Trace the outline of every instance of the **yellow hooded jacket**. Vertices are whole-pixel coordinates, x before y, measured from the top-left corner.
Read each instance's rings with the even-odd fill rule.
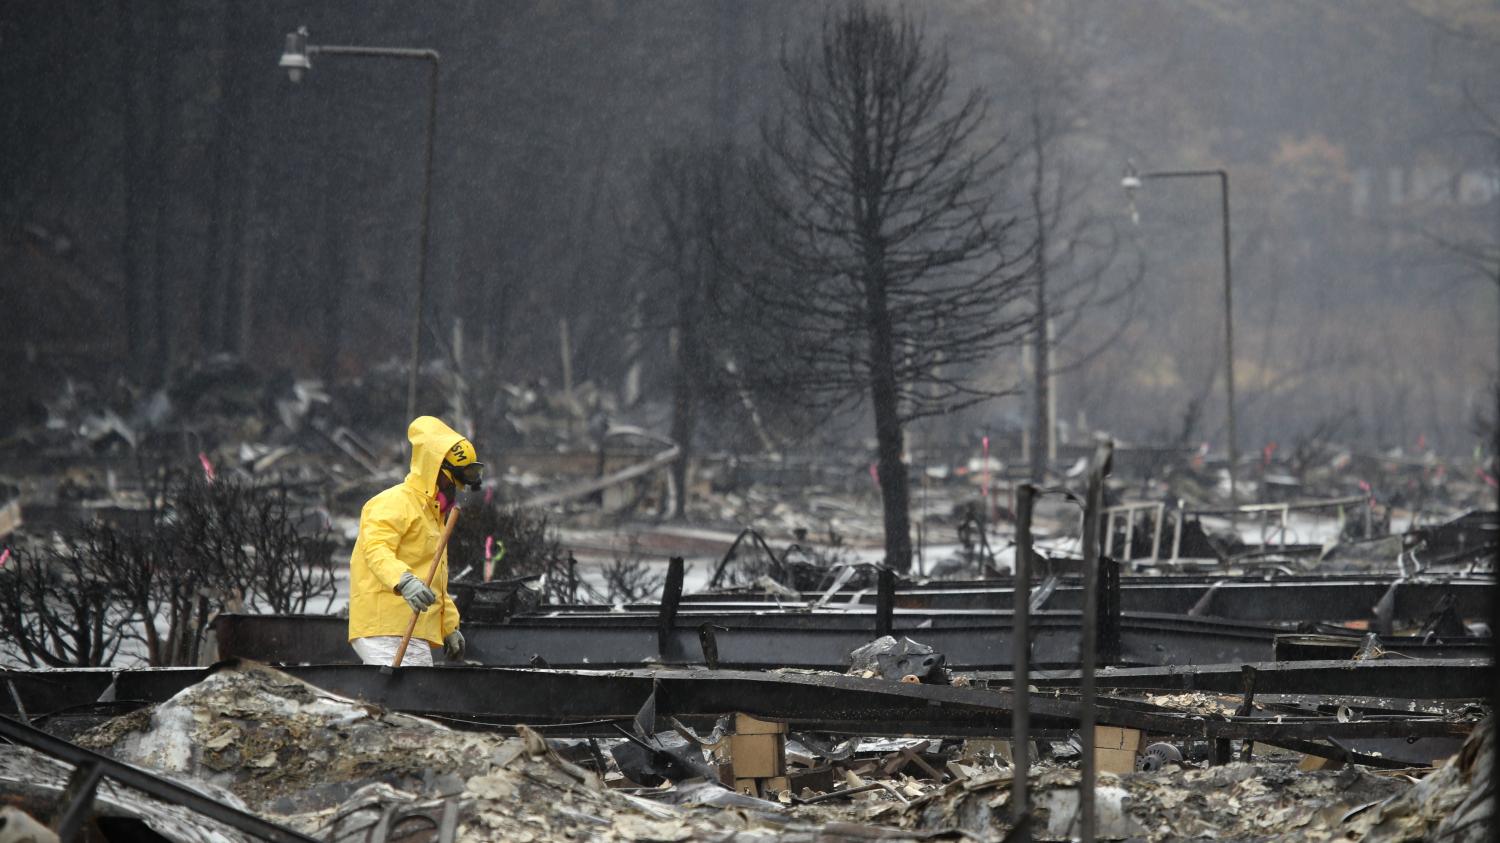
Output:
[[[362,509],[358,535],[350,560],[349,639],[374,636],[404,636],[413,612],[395,588],[404,571],[419,579],[425,578],[443,528],[436,492],[438,475],[445,453],[464,437],[433,416],[422,416],[411,422],[407,433],[412,446],[411,470],[402,483],[373,496]],[[459,613],[446,589],[448,572],[445,553],[431,586],[439,601],[420,616],[413,635],[436,647],[460,625]]]

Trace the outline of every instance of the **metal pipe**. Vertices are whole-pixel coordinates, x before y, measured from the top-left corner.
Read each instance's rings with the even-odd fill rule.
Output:
[[[659,609],[658,621],[657,654],[664,659],[668,656],[669,642],[671,641],[683,588],[685,563],[683,557],[672,557],[669,561],[668,571],[662,587],[662,597]]]
[[[891,634],[894,608],[894,600],[896,581],[896,576],[894,570],[886,566],[881,566],[878,570],[878,587],[876,613],[875,638],[879,638]]]
[[[1229,459],[1228,474],[1231,503],[1238,503],[1236,484],[1237,452],[1237,435],[1235,405],[1235,394],[1231,258],[1230,209],[1229,200],[1229,178],[1226,170],[1216,170],[1221,186],[1223,269],[1224,285],[1224,321],[1226,380],[1226,402],[1228,430],[1228,455]]]
[[[1029,688],[1030,684],[1029,661],[1030,640],[1029,623],[1030,583],[1033,551],[1032,520],[1037,487],[1030,483],[1019,486],[1016,497],[1016,558],[1014,576],[1014,601],[1012,635],[1012,726],[1011,731],[1013,772],[1010,802],[1013,831],[1011,837],[1019,843],[1030,843],[1028,781],[1030,764],[1029,751]]]
[[[1109,472],[1113,443],[1108,437],[1098,437],[1089,472],[1085,511],[1085,531],[1083,535],[1084,603],[1081,620],[1082,634],[1080,668],[1080,736],[1082,747],[1080,763],[1079,807],[1081,824],[1080,839],[1083,843],[1094,843],[1096,822],[1094,791],[1096,779],[1095,734],[1096,717],[1094,708],[1096,696],[1095,675],[1097,652],[1099,562],[1100,550],[1097,532],[1098,516],[1103,506],[1104,478]]]

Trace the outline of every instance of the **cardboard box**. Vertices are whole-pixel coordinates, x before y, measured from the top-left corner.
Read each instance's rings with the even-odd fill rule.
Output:
[[[748,735],[735,735],[730,738],[730,751],[736,778],[769,778],[785,775],[784,735],[776,734],[752,734]]]
[[[783,722],[764,721],[743,713],[736,713],[733,733],[740,735],[775,734],[786,734],[789,726]]]
[[[1141,750],[1143,743],[1143,733],[1138,730],[1119,727],[1095,726],[1095,749],[1126,750],[1134,752]]]
[[[779,776],[766,779],[762,782],[763,788],[768,798],[772,798],[774,794],[790,790],[791,786],[788,776]]]
[[[714,765],[719,782],[727,788],[734,788],[735,784],[735,778],[733,764],[729,762],[721,762]]]
[[[1101,748],[1095,750],[1096,768],[1099,772],[1122,774],[1135,772],[1137,755],[1136,750],[1116,749],[1105,749]]]
[[[753,778],[736,778],[734,781],[734,789],[739,793],[751,796],[760,797],[761,795],[758,780]]]
[[[1342,769],[1344,765],[1344,760],[1324,758],[1318,756],[1306,755],[1296,768],[1300,771],[1332,771]]]

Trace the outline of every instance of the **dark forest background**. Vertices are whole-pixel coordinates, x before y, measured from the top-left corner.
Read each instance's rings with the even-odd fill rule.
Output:
[[[23,422],[67,380],[157,388],[213,353],[233,353],[267,371],[342,380],[406,358],[415,270],[427,77],[418,64],[319,58],[299,85],[276,66],[285,33],[306,24],[313,42],[435,48],[441,55],[425,356],[437,360],[462,319],[464,368],[480,401],[504,383],[561,382],[565,321],[574,382],[590,381],[637,403],[662,402],[670,389],[671,333],[658,324],[669,305],[640,244],[651,214],[649,176],[689,150],[730,146],[754,155],[785,98],[780,51],[817,33],[832,4],[768,0],[441,2],[0,2],[0,428]],[[990,132],[1014,164],[993,189],[1019,220],[1031,219],[1032,175],[1056,198],[1050,266],[1081,295],[1057,314],[1058,419],[1156,443],[1223,442],[1218,195],[1210,182],[1150,183],[1135,199],[1136,225],[1119,182],[1128,158],[1145,170],[1225,167],[1232,177],[1240,447],[1329,431],[1367,447],[1471,451],[1494,378],[1500,274],[1500,13],[1486,0],[1327,3],[1320,0],[1115,0],[1111,2],[954,2],[894,4],[949,53],[957,89],[982,89]],[[1016,394],[922,430],[1017,429],[1030,424],[1025,355],[1018,343],[985,367],[985,383]],[[1073,259],[1092,245],[1105,257]]]

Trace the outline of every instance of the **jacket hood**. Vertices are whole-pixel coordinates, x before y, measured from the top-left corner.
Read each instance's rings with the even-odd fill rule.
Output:
[[[421,416],[412,421],[408,429],[408,438],[412,446],[410,472],[403,482],[417,489],[430,498],[436,495],[438,474],[446,454],[456,443],[466,438],[435,417]]]

